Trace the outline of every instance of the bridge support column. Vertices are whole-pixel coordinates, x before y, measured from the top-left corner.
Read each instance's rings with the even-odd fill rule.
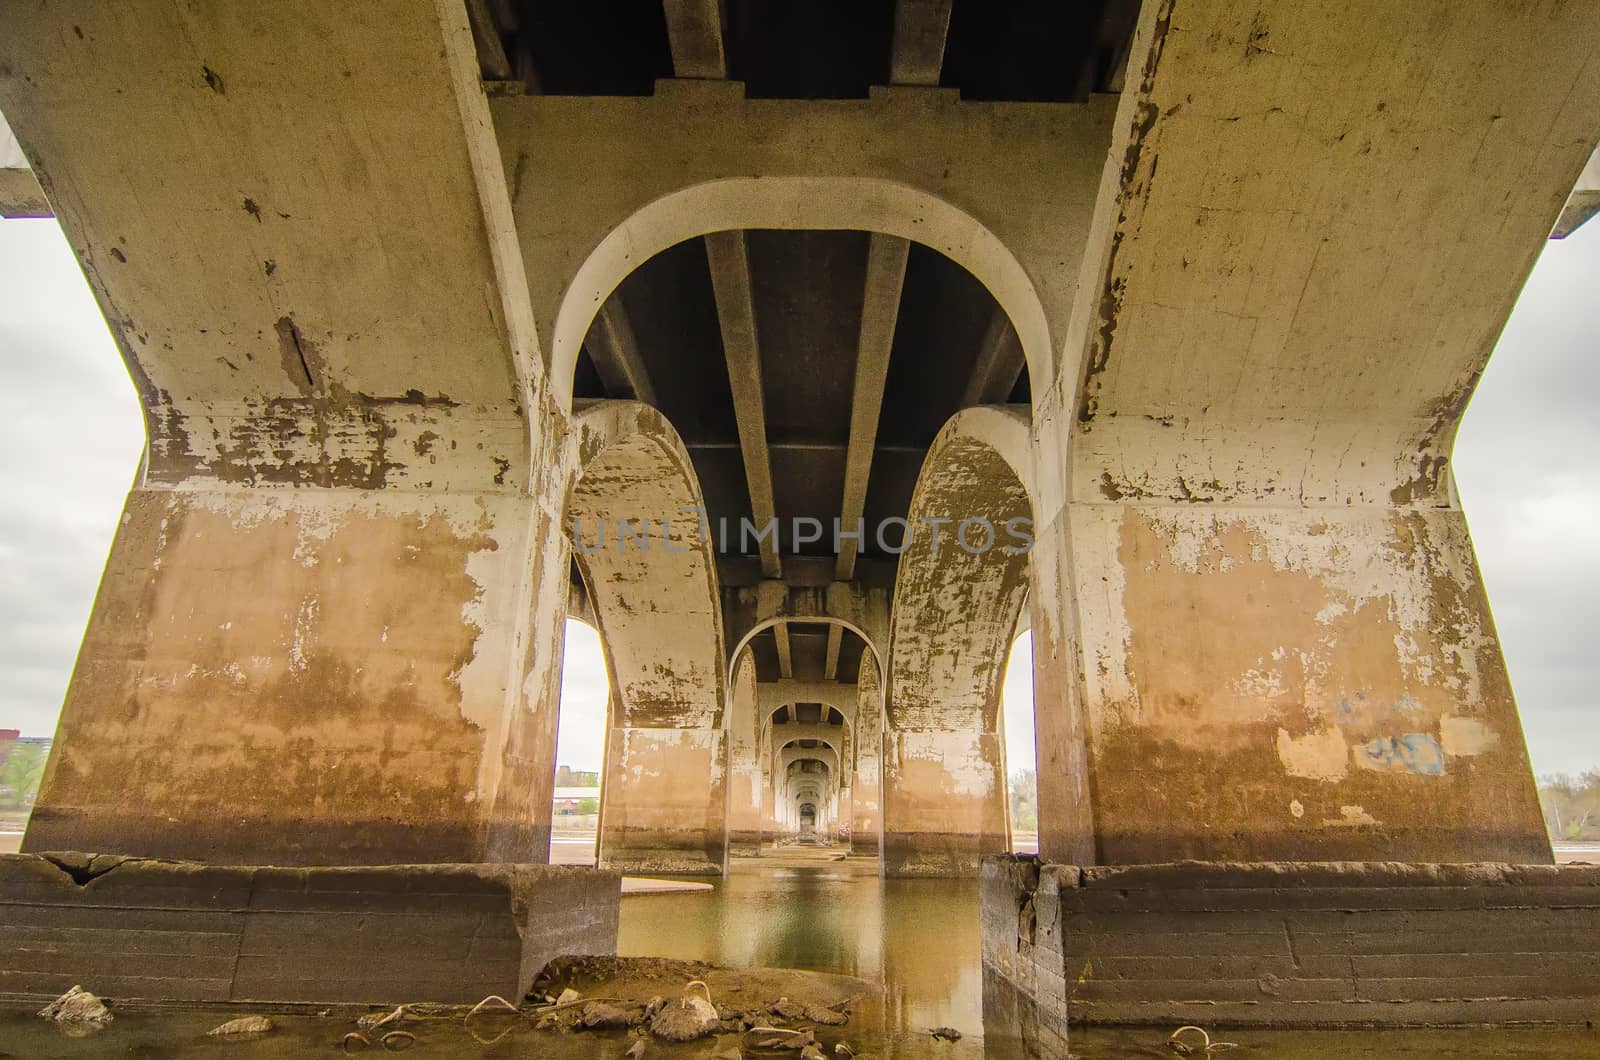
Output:
[[[1093,762],[1101,855],[1108,864],[1186,859],[1500,861],[1547,864],[1550,858],[1512,695],[1461,512],[1442,508],[1239,509],[1170,505],[1084,505],[1076,512],[1081,583],[1105,588],[1084,600],[1086,650],[1105,665],[1089,669],[1096,734]]]
[[[54,753],[24,845],[30,851],[70,849],[217,862],[308,864],[468,862],[491,858],[491,811],[500,782],[516,765],[498,754],[519,605],[519,574],[529,567],[530,506],[523,498],[309,491],[139,489],[129,498],[65,703]],[[525,841],[504,843],[500,856],[542,862],[539,836],[548,839],[548,805],[510,814]],[[517,756],[548,768],[551,746],[524,741]]]
[[[463,6],[419,1],[359,9],[293,0],[243,11],[161,2],[8,11],[0,45],[0,107],[31,160],[127,365],[143,410],[149,445],[93,610],[25,846],[271,865],[546,859],[565,562],[549,496],[560,495],[557,412],[547,389],[504,174]]]
[[[877,666],[870,653],[864,651],[859,670],[854,748],[855,752],[855,772],[850,790],[851,854],[876,857],[880,852],[883,737],[881,692]]]
[[[882,856],[886,876],[976,876],[983,856],[1007,851],[1006,787],[1000,738],[997,732],[890,730],[884,741],[884,816]]]
[[[636,873],[718,875],[724,871],[726,844],[726,735],[719,729],[612,728],[609,741],[600,833],[600,867]]]
[[[753,855],[759,852],[762,834],[764,795],[760,763],[760,745],[757,733],[757,712],[756,673],[753,660],[747,653],[737,667],[732,688],[731,715],[729,721],[728,845],[730,854]]]

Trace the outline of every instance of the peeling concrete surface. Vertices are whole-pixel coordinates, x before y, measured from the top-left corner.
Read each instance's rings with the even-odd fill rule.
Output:
[[[1541,862],[1550,860],[1517,715],[1463,520],[1452,511],[1212,509],[1189,507],[1082,506],[1076,514],[1101,858],[1111,862],[1227,857],[1498,859]]]
[[[480,829],[488,795],[479,780],[486,731],[503,708],[521,531],[516,503],[491,498],[340,494],[179,492],[140,490],[129,501],[63,711],[58,738],[25,844],[27,849],[85,849],[217,861],[270,860],[286,864],[472,860],[481,854]]]

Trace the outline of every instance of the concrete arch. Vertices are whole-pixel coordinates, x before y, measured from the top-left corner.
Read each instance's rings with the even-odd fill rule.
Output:
[[[863,628],[847,619],[825,615],[778,616],[759,621],[742,636],[728,655],[728,682],[732,682],[734,669],[751,642],[759,634],[780,624],[789,622],[818,625],[823,624],[836,625],[860,637],[882,673],[884,653]]]
[[[729,674],[723,665],[721,613],[713,545],[700,524],[683,510],[704,508],[694,465],[675,429],[655,408],[634,401],[602,401],[586,407],[574,418],[568,453],[573,476],[563,521],[593,606],[622,703],[613,706],[614,722],[680,729],[720,724]],[[642,521],[646,521],[642,548],[633,543]],[[598,534],[603,522],[606,537],[602,548]]]
[[[712,543],[697,519],[680,512],[704,507],[694,468],[677,432],[657,410],[637,402],[603,401],[584,407],[574,420],[565,457],[571,480],[561,518],[596,617],[613,688],[601,820],[599,864],[628,871],[721,874],[726,860],[726,800],[724,785],[727,735],[722,722],[727,687],[720,604]],[[631,535],[619,534],[623,520],[630,520]]]
[[[695,183],[653,199],[610,231],[579,266],[561,297],[554,325],[550,356],[550,384],[559,401],[568,407],[579,349],[600,306],[628,274],[655,255],[679,243],[719,231],[750,229],[854,229],[896,236],[928,246],[965,268],[988,289],[1016,328],[1032,377],[1041,388],[1054,379],[1057,360],[1043,302],[1022,264],[1002,240],[970,214],[939,196],[902,182],[862,176],[769,176],[724,178]]]
[[[801,726],[790,732],[774,732],[774,743],[780,736],[783,740],[783,744],[775,749],[780,751],[788,749],[802,740],[810,739],[830,749],[842,758],[845,753],[847,734],[842,731],[832,732],[821,731],[811,726]]]
[[[911,503],[911,539],[899,562],[891,620],[890,667],[886,683],[883,835],[885,871],[892,875],[974,875],[980,856],[1009,848],[1005,763],[998,708],[1006,658],[1028,588],[1033,502],[1028,418],[1014,408],[986,407],[958,412],[939,433],[925,459]],[[971,531],[963,540],[957,529],[968,520],[981,520],[992,532]],[[948,519],[939,541],[926,520]],[[1014,536],[1025,527],[1026,541]]]
[[[965,410],[951,418],[930,447],[914,490],[909,517],[915,533],[899,561],[891,623],[890,667],[886,689],[886,724],[893,729],[939,729],[951,727],[950,711],[966,711],[979,700],[994,708],[1006,655],[1028,588],[1028,556],[1023,542],[1005,528],[1008,520],[1032,519],[1033,498],[1028,419],[1010,407],[987,406]],[[979,518],[995,531],[992,538],[976,527],[967,536],[968,549],[957,536],[963,520]],[[938,543],[923,519],[950,519]],[[983,723],[991,728],[997,718],[985,715]]]

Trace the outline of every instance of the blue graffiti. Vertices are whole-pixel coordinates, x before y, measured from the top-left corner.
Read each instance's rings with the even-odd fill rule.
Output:
[[[1435,776],[1444,773],[1445,758],[1437,740],[1431,733],[1406,733],[1396,737],[1378,737],[1359,747],[1357,753],[1372,767],[1390,770],[1402,770],[1421,775]]]

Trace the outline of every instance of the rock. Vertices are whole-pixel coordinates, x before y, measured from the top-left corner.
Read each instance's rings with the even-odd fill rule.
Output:
[[[633,1045],[626,1051],[625,1056],[631,1060],[639,1060],[646,1055],[647,1045],[646,1040],[641,1038],[635,1041]]]
[[[239,1018],[225,1022],[208,1032],[208,1036],[228,1038],[262,1035],[271,1032],[275,1027],[269,1017],[254,1015]]]
[[[853,1049],[845,1042],[841,1041],[835,1044],[834,1051],[836,1056],[848,1059],[855,1056]]]
[[[800,1054],[800,1060],[826,1060],[825,1055],[817,1045],[813,1043],[808,1045],[803,1048]]]
[[[582,1007],[581,1023],[584,1027],[592,1029],[621,1029],[633,1025],[637,1019],[636,1012],[605,1002],[589,1002]]]
[[[38,1016],[60,1023],[79,1024],[103,1024],[111,1021],[114,1017],[101,1000],[78,985],[74,985],[71,989],[39,1011]]]
[[[938,1027],[930,1030],[930,1035],[937,1040],[959,1041],[962,1037],[961,1032],[951,1027]]]
[[[565,1005],[580,1000],[581,996],[577,991],[569,987],[563,990],[557,999],[555,1003],[559,1005]]]
[[[716,1031],[720,1023],[714,1006],[703,998],[691,995],[666,1004],[651,1020],[650,1029],[657,1036],[673,1042],[686,1042],[706,1036]]]
[[[748,1034],[755,1040],[751,1043],[753,1048],[764,1051],[802,1051],[817,1044],[812,1030],[808,1028],[800,1031],[791,1031],[779,1029],[777,1033],[768,1034],[759,1029],[754,1029]]]
[[[806,1005],[804,1009],[803,1018],[810,1022],[824,1025],[837,1026],[847,1024],[849,1017],[847,1015],[819,1005]]]
[[[769,1012],[773,1015],[790,1020],[798,1020],[806,1017],[806,1006],[800,1003],[792,1001],[786,997],[781,997],[769,1007]]]

